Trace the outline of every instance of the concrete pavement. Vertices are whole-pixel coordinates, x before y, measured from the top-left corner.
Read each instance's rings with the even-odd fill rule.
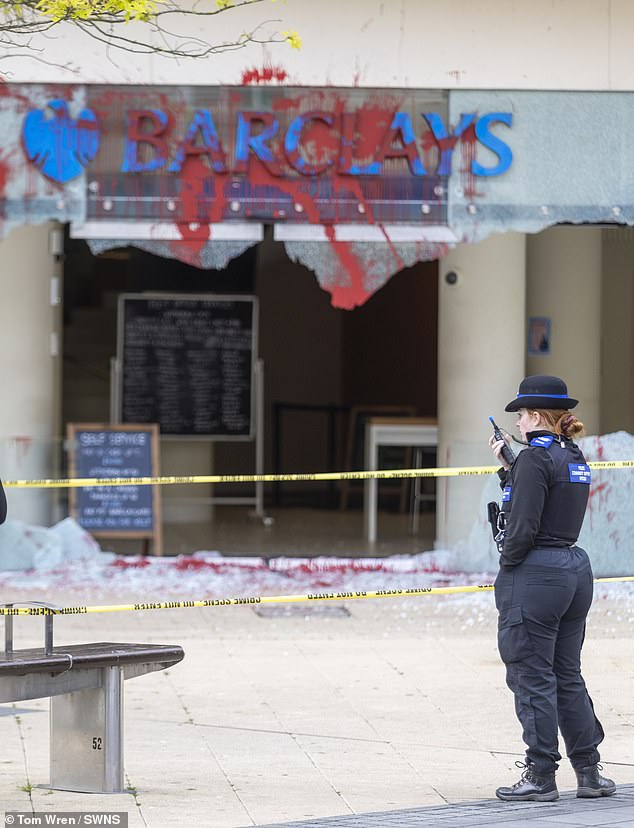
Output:
[[[487,800],[470,803],[370,813],[264,826],[259,828],[438,828],[473,828],[477,825],[481,828],[518,828],[523,825],[532,828],[577,828],[591,826],[603,826],[607,828],[628,828],[634,824],[634,785],[620,786],[618,796],[594,800],[578,800],[572,792],[564,792],[556,803],[501,803],[496,800]]]
[[[130,826],[198,825],[219,828],[274,824],[339,826],[508,825],[526,823],[530,826],[634,824],[634,657],[634,606],[613,586],[600,589],[591,615],[584,655],[584,673],[606,736],[602,751],[605,773],[623,787],[614,798],[596,803],[563,796],[559,802],[518,806],[493,799],[495,786],[515,782],[519,773],[513,762],[523,757],[520,732],[495,646],[496,620],[491,593],[353,602],[337,613],[332,605],[300,605],[290,614],[259,615],[250,607],[233,607],[56,618],[56,645],[103,640],[183,644],[186,655],[180,666],[126,682],[126,776],[134,794],[101,796],[51,791],[36,786],[48,780],[48,701],[0,705],[0,811],[127,811]],[[20,618],[15,621],[15,647],[39,646],[42,639],[42,619]],[[575,790],[574,775],[564,759],[557,779],[561,793]],[[114,596],[100,595],[89,603],[109,603]],[[75,594],[66,603],[79,603]]]

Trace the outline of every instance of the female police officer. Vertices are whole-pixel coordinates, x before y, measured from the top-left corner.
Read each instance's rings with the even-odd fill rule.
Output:
[[[558,750],[558,726],[565,742],[567,754],[577,775],[577,797],[596,797],[615,793],[615,783],[600,776],[598,745],[605,737],[580,672],[580,654],[584,637],[586,617],[592,601],[593,575],[586,552],[575,544],[580,531],[588,499],[590,472],[584,457],[572,438],[583,432],[583,425],[570,411],[579,402],[569,397],[565,383],[557,377],[540,375],[524,378],[517,395],[504,409],[518,414],[518,429],[526,446],[510,467],[500,455],[504,443],[492,437],[489,444],[504,467],[498,471],[503,491],[502,508],[506,518],[501,549],[500,570],[495,583],[496,604],[499,614],[498,648],[506,669],[507,684],[515,695],[515,707],[527,746],[524,770],[519,781],[510,787],[497,788],[496,795],[499,799],[550,801],[558,799],[555,775],[561,755]]]
[[[4,523],[7,513],[7,505],[6,498],[2,484],[0,480],[0,524]]]

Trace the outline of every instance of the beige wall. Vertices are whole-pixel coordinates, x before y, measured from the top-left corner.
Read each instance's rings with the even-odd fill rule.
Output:
[[[111,49],[106,59],[104,46],[79,35],[68,26],[58,28],[44,40],[33,37],[33,46],[45,48],[46,63],[17,57],[3,60],[3,69],[14,83],[22,81],[93,83],[240,84],[244,70],[269,64],[284,67],[290,84],[430,88],[452,89],[465,88],[629,90],[634,82],[631,34],[634,29],[634,5],[628,0],[489,0],[480,3],[472,0],[354,0],[344,4],[338,0],[265,2],[214,17],[205,25],[199,17],[194,23],[179,20],[176,27],[183,34],[217,42],[235,38],[266,20],[259,33],[262,38],[286,30],[298,30],[304,42],[300,52],[284,44],[252,46],[199,61],[118,54]],[[134,37],[136,31],[135,24],[124,31],[126,36]]]
[[[527,237],[527,288],[526,309],[527,317],[545,317],[551,320],[550,353],[533,355],[527,353],[525,373],[558,375],[564,378],[570,395],[580,400],[578,411],[588,435],[601,433],[599,405],[601,390],[600,375],[602,248],[601,229],[592,227],[563,226],[555,227]]]
[[[603,433],[624,430],[634,433],[634,229],[603,230],[603,267],[601,329],[602,333],[601,350],[601,429]]]

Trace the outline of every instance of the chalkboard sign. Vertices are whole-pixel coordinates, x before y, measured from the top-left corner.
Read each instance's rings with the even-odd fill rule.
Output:
[[[71,478],[109,478],[158,477],[158,444],[159,432],[157,424],[123,425],[85,424],[69,423],[67,429],[69,453],[69,474]],[[121,486],[100,486],[70,489],[70,513],[84,529],[97,537],[120,537],[153,539],[155,553],[162,554],[159,486],[143,485],[125,485]]]
[[[119,388],[119,420],[124,423],[158,422],[162,436],[197,436],[222,439],[252,439],[254,435],[253,379],[257,337],[257,299],[250,296],[147,294],[122,294],[119,301],[118,342]]]

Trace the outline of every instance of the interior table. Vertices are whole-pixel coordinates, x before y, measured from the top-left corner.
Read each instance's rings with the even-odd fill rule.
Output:
[[[437,420],[430,418],[402,417],[372,417],[367,420],[365,434],[365,469],[370,470],[378,470],[379,448],[382,446],[427,447],[438,448],[438,431]],[[364,480],[364,520],[365,534],[368,541],[375,542],[377,537],[377,518],[378,482],[376,478]]]

